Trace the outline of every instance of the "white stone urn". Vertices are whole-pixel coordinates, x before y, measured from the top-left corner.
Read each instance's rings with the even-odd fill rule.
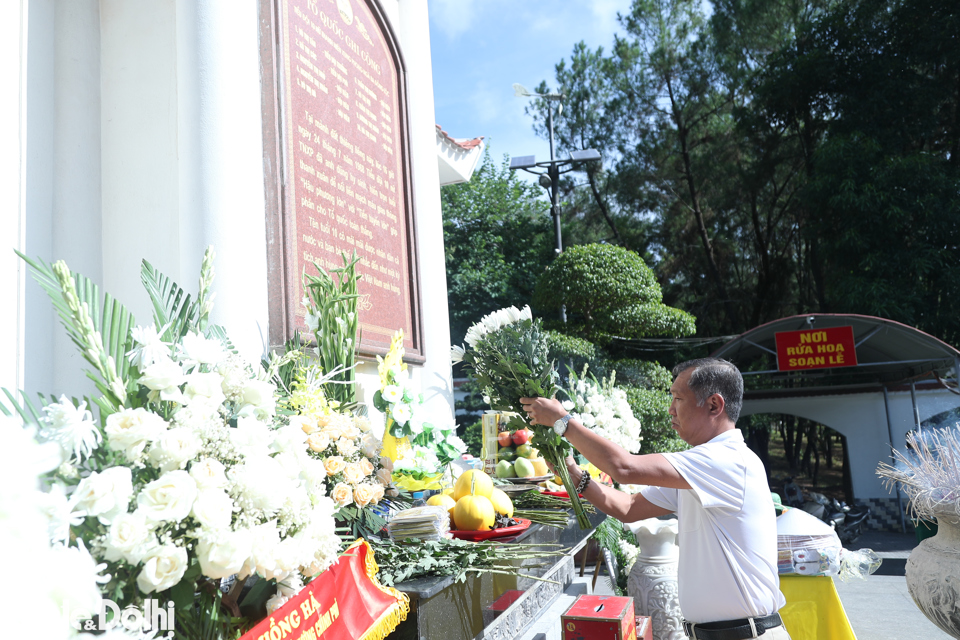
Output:
[[[937,513],[938,532],[934,537],[923,540],[911,553],[906,564],[906,581],[911,595],[919,609],[937,626],[954,638],[960,638],[960,518],[952,504]]]
[[[666,519],[652,518],[623,525],[635,534],[640,551],[628,578],[627,594],[634,598],[636,614],[651,617],[654,640],[686,640],[682,628],[682,617],[679,604],[677,575],[678,571],[679,548],[676,542],[678,527],[676,519]]]

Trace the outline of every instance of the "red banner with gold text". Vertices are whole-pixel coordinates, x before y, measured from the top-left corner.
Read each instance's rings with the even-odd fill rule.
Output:
[[[395,589],[381,586],[376,578],[377,567],[372,550],[366,541],[361,539],[353,543],[334,565],[315,579],[293,598],[243,636],[242,640],[383,640],[409,614],[409,598]]]

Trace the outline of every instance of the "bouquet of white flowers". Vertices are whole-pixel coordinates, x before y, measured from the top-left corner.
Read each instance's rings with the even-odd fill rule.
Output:
[[[396,439],[408,438],[411,446],[398,448],[394,453],[394,473],[401,488],[415,490],[422,488],[421,484],[441,474],[451,462],[466,451],[466,445],[456,434],[456,425],[452,423],[436,425],[424,419],[423,398],[413,383],[406,376],[406,365],[403,361],[403,331],[398,331],[394,336],[388,353],[382,358],[378,356],[381,389],[374,394],[374,406],[385,415],[385,431]]]
[[[470,348],[452,347],[452,358],[455,363],[462,361],[474,370],[478,383],[490,399],[492,409],[523,414],[520,397],[552,397],[560,389],[557,385],[558,376],[548,356],[548,343],[539,320],[534,320],[528,306],[522,310],[511,307],[488,314],[478,323],[469,328],[465,339]],[[590,525],[569,475],[565,460],[572,450],[568,442],[555,433],[551,427],[533,425],[533,441],[547,462],[553,465],[566,490],[579,525],[586,530]],[[529,426],[519,418],[515,418],[517,429]]]
[[[318,575],[337,559],[340,547],[333,516],[336,505],[326,494],[327,468],[311,453],[303,426],[277,421],[273,373],[240,359],[221,328],[207,323],[212,304],[213,252],[207,250],[201,271],[199,291],[195,299],[144,261],[142,279],[154,305],[154,325],[138,327],[127,310],[107,294],[101,299],[95,285],[60,262],[52,266],[29,260],[38,281],[48,291],[68,333],[94,370],[88,373],[103,396],[95,400],[41,397],[42,408],[5,392],[24,422],[36,427],[40,441],[58,445],[60,463],[46,478],[45,508],[53,544],[83,544],[110,575],[102,590],[122,607],[139,602],[148,595],[176,603],[177,623],[186,630],[213,622],[226,636],[235,637],[235,620],[220,613],[222,607],[237,617],[236,588],[225,596],[217,587],[221,579],[236,575],[240,583],[254,573],[266,579],[302,584],[302,578]],[[99,408],[99,421],[90,410],[94,404]]]
[[[639,453],[641,437],[641,423],[633,414],[625,391],[615,386],[615,372],[611,372],[609,377],[598,380],[593,375],[587,376],[588,365],[585,365],[579,377],[574,371],[570,371],[567,392],[569,399],[563,403],[565,408],[573,414],[586,427],[632,453]]]

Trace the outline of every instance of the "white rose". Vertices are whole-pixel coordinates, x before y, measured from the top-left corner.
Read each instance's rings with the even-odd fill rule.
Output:
[[[202,441],[195,431],[184,427],[178,427],[169,430],[162,434],[152,447],[148,458],[163,472],[184,468],[187,462],[195,458],[202,448]]]
[[[124,409],[109,416],[106,421],[105,431],[109,448],[114,451],[123,453],[129,462],[135,462],[140,459],[146,446],[160,437],[168,428],[167,423],[158,415],[141,408],[134,409]]]
[[[207,489],[199,493],[192,507],[192,515],[205,527],[209,529],[224,529],[230,526],[232,519],[234,507],[234,502],[226,492],[220,489]]]
[[[273,450],[278,452],[297,453],[304,451],[305,447],[305,443],[308,437],[307,433],[303,430],[299,424],[290,424],[279,428],[273,432],[274,440],[272,447]]]
[[[222,389],[222,377],[217,373],[192,373],[186,377],[186,384],[183,393],[187,403],[197,402],[212,406],[218,406],[226,399]]]
[[[248,529],[240,529],[236,531],[223,531],[205,536],[197,545],[197,554],[202,573],[209,578],[214,579],[224,578],[240,572],[246,563],[251,554],[252,548],[252,535]]]
[[[211,458],[206,458],[191,465],[189,472],[192,478],[196,481],[197,485],[200,490],[216,488],[225,488],[228,482],[225,473],[225,466],[218,460]]]
[[[168,521],[173,522],[179,522],[190,514],[197,495],[197,485],[193,478],[185,471],[177,470],[166,473],[158,479],[148,484],[143,488],[138,496],[139,509],[151,523]]]
[[[155,542],[155,538],[149,525],[141,512],[122,514],[113,521],[104,539],[104,558],[112,562],[123,559],[134,565],[139,563]]]
[[[95,472],[81,481],[71,498],[71,504],[77,512],[90,516],[97,516],[101,523],[108,524],[116,517],[126,512],[131,497],[133,493],[131,469],[127,467],[111,467],[99,473]]]
[[[188,563],[187,551],[183,548],[168,544],[154,549],[146,559],[142,570],[137,578],[137,585],[143,593],[161,592],[174,586],[180,581],[186,571]]]
[[[241,405],[244,407],[250,407],[256,410],[256,414],[262,417],[272,416],[275,410],[275,387],[272,383],[255,379],[249,379],[243,387],[241,394]]]
[[[378,480],[382,485],[386,486],[390,485],[392,480],[392,476],[391,471],[385,468],[381,468],[376,472],[376,476]]]
[[[139,379],[139,383],[151,390],[164,392],[169,391],[183,383],[184,377],[181,367],[176,362],[169,358],[155,362],[144,369]]]
[[[265,453],[269,448],[272,438],[271,432],[265,424],[254,418],[241,416],[237,420],[237,427],[230,430],[230,438],[235,448],[243,455],[248,457]]]
[[[357,449],[355,441],[342,437],[336,441],[336,446],[339,453],[344,456],[351,456],[356,453]]]
[[[382,442],[371,433],[365,433],[361,440],[361,448],[364,456],[370,459],[377,458],[382,447]]]

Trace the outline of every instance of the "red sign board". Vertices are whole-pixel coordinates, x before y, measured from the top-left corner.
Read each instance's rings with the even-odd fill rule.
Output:
[[[283,219],[287,338],[294,328],[309,335],[304,318],[302,272],[316,273],[314,263],[326,271],[343,267],[342,254],[358,256],[360,352],[365,355],[385,352],[396,330],[404,330],[404,348],[412,360],[422,359],[418,273],[409,157],[404,72],[392,34],[375,0],[278,0],[279,27],[280,117],[285,179],[283,189]]]
[[[778,366],[779,371],[788,371],[857,366],[857,361],[853,330],[851,326],[782,332],[777,332],[775,336]]]

